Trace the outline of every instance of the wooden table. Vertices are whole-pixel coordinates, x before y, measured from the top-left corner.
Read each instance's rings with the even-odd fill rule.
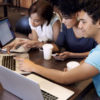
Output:
[[[63,61],[59,62],[61,61],[56,61],[53,57],[51,60],[47,61],[43,59],[43,52],[35,49],[34,49],[29,52],[30,58],[31,60],[38,64],[48,68],[52,68],[60,70],[62,70],[66,67],[66,63],[69,61],[74,60],[75,61],[79,61],[79,62],[83,59],[66,59],[68,60],[61,62]],[[83,94],[81,93],[84,93],[84,91],[88,90],[89,85],[93,82],[92,81],[91,79],[83,81],[73,84],[69,85],[65,85],[63,86],[74,91],[76,93],[68,100],[73,100],[79,96]],[[0,90],[0,100],[22,100],[12,94],[8,92],[7,91],[2,89],[1,87]]]

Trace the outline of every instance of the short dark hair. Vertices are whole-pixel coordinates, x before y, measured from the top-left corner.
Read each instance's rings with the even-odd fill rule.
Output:
[[[52,5],[53,7],[56,6],[58,7],[59,3],[59,0],[46,0],[49,1]]]
[[[58,7],[62,14],[67,16],[70,17],[80,10],[79,4],[79,0],[59,0],[59,5],[58,6],[60,7]]]
[[[40,17],[48,22],[47,25],[49,24],[53,16],[53,8],[49,2],[45,0],[39,0],[37,1],[31,5],[31,6],[28,11],[29,15],[29,16],[34,13],[37,13]]]
[[[86,0],[82,2],[86,2],[83,4],[82,10],[86,12],[93,20],[94,25],[100,18],[100,0]]]

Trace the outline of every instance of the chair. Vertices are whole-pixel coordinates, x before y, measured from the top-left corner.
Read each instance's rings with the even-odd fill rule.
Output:
[[[29,33],[31,33],[31,29],[29,25],[29,19],[28,21],[29,17],[27,16],[23,16],[25,17],[20,18],[16,24],[15,29],[16,32],[21,33],[28,36]]]

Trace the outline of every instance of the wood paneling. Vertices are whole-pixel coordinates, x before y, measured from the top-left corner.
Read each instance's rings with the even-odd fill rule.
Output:
[[[25,8],[29,8],[32,3],[33,2],[36,0],[20,0],[20,6]]]
[[[0,0],[1,3],[3,0]]]

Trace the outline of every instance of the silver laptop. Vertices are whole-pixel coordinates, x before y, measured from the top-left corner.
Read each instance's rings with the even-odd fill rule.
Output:
[[[11,25],[8,18],[2,18],[1,20],[0,18],[0,52],[1,52],[5,53],[3,54],[0,54],[0,65],[2,65],[6,67],[19,73],[23,74],[27,73],[26,74],[30,72],[23,72],[19,70],[18,66],[18,62],[16,62],[13,58],[13,56],[17,56],[15,55],[19,56],[20,54],[20,56],[25,58],[29,58],[28,54],[27,53],[21,54],[24,52],[28,52],[29,49],[25,50],[27,49],[23,49],[25,48],[21,46],[20,47],[14,50],[11,50],[11,52],[18,52],[16,53],[12,53],[9,55],[10,54],[4,54],[6,53],[7,53],[6,50],[2,49],[1,48],[5,46],[11,42],[15,39],[15,35],[13,30],[12,29]],[[19,39],[18,37],[17,39]]]
[[[25,77],[10,70],[2,66],[0,66],[0,83],[2,84],[3,88],[15,95],[24,100],[66,100],[71,97],[74,93],[74,92],[59,85],[53,83],[36,75],[32,74],[34,75],[30,75],[26,77]],[[38,82],[35,81],[37,80]],[[39,86],[40,84],[40,88]]]
[[[5,66],[5,67],[10,69],[18,73],[23,74],[29,74],[31,72],[28,72],[20,71],[18,62],[13,58],[16,56],[26,58],[30,59],[29,58],[29,54],[25,53],[22,54],[18,53],[12,53],[10,54],[0,54],[0,64],[1,66]]]
[[[0,66],[0,82],[5,90],[6,90],[17,96],[23,100],[43,100],[43,97],[40,89],[38,84],[37,83],[30,80],[21,75],[14,72],[10,70],[9,69],[2,66]]]

